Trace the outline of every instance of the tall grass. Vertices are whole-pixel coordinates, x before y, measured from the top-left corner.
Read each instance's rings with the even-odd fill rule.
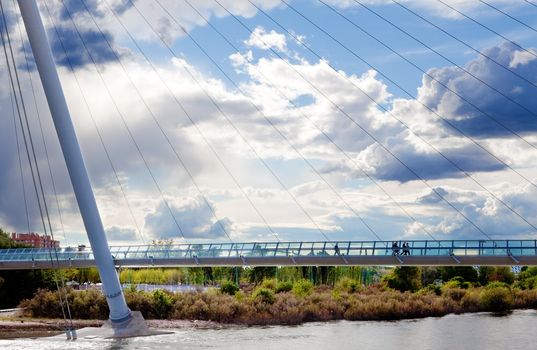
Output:
[[[281,290],[277,294],[278,284],[271,281],[260,285],[256,288],[245,288],[232,295],[218,289],[210,289],[204,292],[172,293],[160,290],[153,292],[145,292],[129,290],[124,293],[130,309],[141,311],[145,318],[199,320],[252,325],[285,324],[291,325],[314,321],[345,320],[391,320],[437,316],[454,313],[485,311],[500,312],[516,308],[537,308],[537,290],[510,289],[504,285],[495,284],[485,287],[464,289],[454,286],[443,287],[439,294],[432,288],[425,288],[416,293],[394,291],[378,286],[355,288],[354,282],[349,280],[334,287],[315,287],[301,280],[295,283],[289,291]],[[94,290],[84,291],[68,290],[67,294],[73,317],[83,319],[105,319],[109,314],[105,299],[100,292]],[[62,316],[56,291],[39,290],[32,299],[23,301],[20,306],[26,308],[26,315],[36,317],[57,318]]]

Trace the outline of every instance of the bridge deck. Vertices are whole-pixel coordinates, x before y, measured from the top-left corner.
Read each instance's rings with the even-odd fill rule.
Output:
[[[196,244],[112,246],[111,252],[118,267],[183,266],[242,266],[331,265],[469,265],[537,265],[537,240],[456,240],[428,241],[397,241],[397,247],[393,247],[393,241],[300,242],[260,242]],[[95,266],[93,254],[90,249],[84,247],[76,248],[68,247],[55,250],[47,248],[24,248],[0,250],[0,270],[15,269],[32,269],[82,267]],[[404,242],[408,243],[408,248],[402,248]]]

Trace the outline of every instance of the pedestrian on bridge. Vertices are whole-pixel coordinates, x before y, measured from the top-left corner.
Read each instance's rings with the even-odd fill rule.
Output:
[[[397,242],[395,240],[392,244],[392,255],[399,255],[399,247]]]

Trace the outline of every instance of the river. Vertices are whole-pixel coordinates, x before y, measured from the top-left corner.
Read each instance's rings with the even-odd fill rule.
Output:
[[[124,340],[90,340],[80,339],[74,342],[59,338],[49,338],[0,340],[0,349],[7,350],[22,349],[26,350],[71,349],[75,350],[98,349],[118,350],[151,349],[231,349],[235,350],[256,349],[296,349],[319,350],[346,349],[449,350],[457,349],[488,350],[510,350],[535,348],[535,326],[537,322],[537,310],[522,310],[503,316],[495,316],[487,313],[452,315],[439,318],[432,318],[386,322],[359,322],[341,321],[325,323],[310,323],[298,326],[243,327],[235,326],[218,329],[177,329],[171,334]]]

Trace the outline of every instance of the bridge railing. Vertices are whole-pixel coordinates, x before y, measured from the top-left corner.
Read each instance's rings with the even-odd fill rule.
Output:
[[[112,256],[116,259],[124,260],[131,259],[182,259],[215,258],[281,257],[316,257],[340,255],[345,256],[382,256],[399,255],[422,256],[533,256],[537,255],[537,240],[444,240],[438,241],[418,240],[410,241],[360,241],[304,242],[256,242],[234,243],[212,243],[165,245],[146,245],[114,246],[110,247]],[[39,248],[17,248],[0,250],[0,261],[46,261],[90,260],[94,259],[91,249],[86,248],[80,249],[68,247],[59,249]]]

